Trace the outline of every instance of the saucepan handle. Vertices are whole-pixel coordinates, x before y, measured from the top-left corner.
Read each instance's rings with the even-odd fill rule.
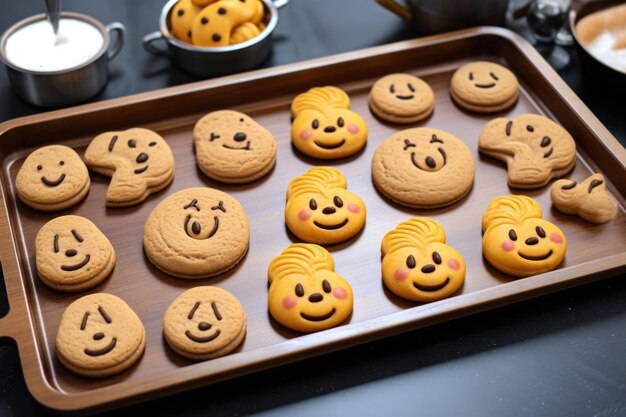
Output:
[[[107,53],[107,56],[109,60],[113,59],[121,50],[123,46],[125,37],[125,29],[124,25],[118,22],[114,22],[107,25],[106,28],[107,32],[111,35],[114,31],[117,35],[115,42],[110,44],[112,45]]]
[[[279,9],[285,6],[289,3],[289,0],[273,0],[273,3],[276,8]]]
[[[376,0],[380,5],[397,15],[406,21],[412,21],[413,17],[411,10],[406,6],[401,4],[394,0]]]
[[[160,31],[156,31],[146,35],[143,39],[142,44],[145,50],[150,53],[154,55],[168,57],[172,56],[169,50],[154,46],[153,43],[159,41],[166,41],[165,39]]]

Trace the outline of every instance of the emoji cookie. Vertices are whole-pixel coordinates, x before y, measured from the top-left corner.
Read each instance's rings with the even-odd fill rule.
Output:
[[[276,156],[276,144],[272,134],[248,116],[239,112],[227,110],[211,112],[203,117],[196,123],[193,133],[196,161],[200,169],[210,178],[227,183],[246,183],[259,179],[268,173],[275,164]]]
[[[422,217],[410,219],[399,224],[396,228],[385,235],[381,243],[382,263],[382,277],[387,288],[400,297],[414,301],[425,302],[433,301],[448,297],[457,291],[463,284],[466,271],[465,261],[461,255],[453,248],[445,244],[446,238],[444,229],[439,223],[429,218]]]
[[[487,124],[480,135],[478,146],[480,152],[506,162],[508,169],[508,183],[510,187],[525,189],[538,188],[544,186],[553,178],[557,178],[567,173],[574,167],[576,159],[576,146],[573,138],[564,128],[547,118],[539,115],[531,114],[525,114],[512,119],[497,118]]]
[[[191,34],[192,25],[196,17],[202,8],[195,4],[197,0],[179,0],[174,6],[170,15],[170,26],[172,34],[178,39],[188,43],[192,43]]]
[[[140,128],[134,128],[124,131],[103,133],[92,140],[85,152],[85,161],[88,167],[101,174],[112,177],[106,196],[106,204],[110,207],[121,207],[135,205],[145,200],[150,194],[158,192],[170,184],[174,176],[174,160],[172,152],[166,141],[159,135],[151,130]]]
[[[575,181],[567,180],[559,180],[552,184],[551,189],[551,198],[554,205],[558,210],[564,213],[577,215],[582,218],[592,223],[605,223],[614,218],[617,213],[618,205],[617,201],[607,189],[605,180],[602,174],[594,174],[579,184]]]
[[[429,85],[419,78],[413,75],[398,73],[385,76],[378,80],[373,86],[369,95],[369,105],[372,111],[379,117],[390,122],[402,124],[415,123],[428,117],[434,111],[434,94]]]
[[[366,213],[366,208],[362,200],[355,194],[347,190],[346,177],[338,169],[327,167],[316,167],[291,181],[288,186],[285,213],[285,221],[290,231],[300,239],[308,242],[322,244],[332,244],[344,241],[358,234],[365,225]]]
[[[491,113],[500,111],[512,106],[517,100],[519,94],[518,89],[518,81],[515,75],[508,69],[498,64],[484,61],[479,61],[466,64],[459,68],[452,76],[450,87],[450,95],[459,106],[472,111],[484,113]]]
[[[35,209],[43,211],[56,211],[66,209],[76,204],[85,198],[89,191],[90,185],[90,178],[87,168],[75,151],[67,146],[59,145],[50,145],[35,150],[28,156],[22,165],[16,177],[16,189],[19,199],[25,204]]]
[[[104,377],[119,373],[129,368],[141,357],[145,348],[146,338],[144,326],[136,314],[123,300],[113,295],[102,293],[97,293],[84,296],[70,304],[62,315],[56,338],[56,355],[63,366],[76,373],[90,377]]]
[[[165,273],[182,278],[196,279],[210,277],[224,272],[236,266],[246,253],[249,245],[249,224],[243,208],[236,199],[221,191],[209,188],[190,188],[172,194],[159,203],[149,215],[144,227],[143,243],[145,251],[150,261]]]
[[[302,332],[313,332],[323,330],[337,326],[350,316],[353,306],[353,295],[352,290],[348,282],[334,271],[334,263],[331,254],[320,246],[312,244],[291,244],[279,256],[273,259],[269,267],[268,274],[270,286],[269,288],[268,303],[270,313],[274,319],[283,325],[291,329]]]
[[[67,215],[54,218],[45,224],[38,232],[35,243],[36,269],[41,280],[49,287],[62,291],[81,291],[95,286],[105,279],[113,270],[116,260],[116,255],[113,247],[105,235],[89,220],[83,217],[71,215]]]
[[[311,157],[321,159],[336,159],[350,156],[361,150],[365,145],[368,132],[367,126],[361,116],[350,110],[350,99],[344,91],[336,87],[329,86],[325,87],[315,87],[297,96],[292,102],[291,109],[294,118],[291,131],[292,143],[298,150]]]
[[[206,286],[200,286],[188,290],[175,299],[165,313],[163,325],[165,339],[172,349],[181,355],[193,360],[204,360],[211,359],[229,354],[241,344],[246,334],[246,316],[243,308],[239,301],[229,292],[216,287]]]
[[[471,151],[461,140],[446,132],[430,128],[414,128],[399,132],[383,141],[372,158],[372,176],[374,184],[382,194],[399,204],[418,209],[432,209],[452,204],[460,200],[471,190],[474,179],[475,167]]]
[[[555,269],[564,259],[566,251],[566,240],[562,231],[554,224],[542,218],[542,210],[538,203],[530,197],[511,195],[493,199],[490,203],[482,218],[483,238],[482,242],[483,254],[489,263],[495,268],[505,273],[520,277],[535,275]]]
[[[191,29],[192,33],[191,37],[193,45],[204,47],[215,47],[226,46],[230,44],[231,34],[234,28],[246,22],[253,20],[258,14],[259,0],[250,0],[242,1],[222,0],[213,3],[205,7],[199,12],[194,21]]]

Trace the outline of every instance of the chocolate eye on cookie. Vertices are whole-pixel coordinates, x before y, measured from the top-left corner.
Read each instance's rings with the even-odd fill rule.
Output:
[[[404,124],[415,123],[428,117],[434,111],[434,94],[431,88],[422,80],[414,75],[398,73],[388,75],[378,80],[373,86],[369,95],[369,106],[373,113],[380,118],[393,123]]]
[[[561,212],[568,214],[576,215],[591,223],[606,223],[616,216],[618,209],[618,202],[613,196],[607,188],[605,180],[602,174],[594,174],[589,177],[579,184],[575,181],[565,179],[554,182],[551,187],[551,197],[553,205]]]

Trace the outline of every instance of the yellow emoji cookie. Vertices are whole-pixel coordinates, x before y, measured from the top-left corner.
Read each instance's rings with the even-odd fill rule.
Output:
[[[353,294],[349,283],[342,277],[334,271],[334,263],[331,254],[320,246],[312,244],[292,244],[270,263],[268,274],[270,286],[268,303],[270,312],[273,318],[286,327],[302,332],[313,332],[330,328],[336,326],[346,320],[353,310]]]
[[[334,86],[312,88],[308,91],[297,96],[292,103],[291,110],[294,118],[291,132],[292,142],[297,149],[311,157],[322,159],[334,159],[346,157],[354,154],[363,148],[366,142],[368,131],[367,126],[361,116],[350,110],[350,99],[344,91]]]
[[[364,226],[366,217],[366,208],[362,200],[355,194],[347,190],[346,177],[338,169],[327,167],[317,167],[294,179],[290,183],[287,190],[287,202],[285,210],[285,220],[289,230],[299,238],[307,242],[322,244],[332,244],[344,241],[358,234]]]
[[[260,34],[260,30],[258,26],[257,26],[251,22],[246,22],[233,29],[230,39],[230,45],[241,43],[251,39]]]
[[[483,254],[491,265],[502,272],[519,277],[524,277],[538,274],[555,269],[564,259],[566,251],[566,240],[562,231],[554,224],[542,218],[542,211],[540,205],[530,197],[510,195],[493,199],[490,203],[482,218],[482,228],[484,233],[482,242]]]
[[[195,4],[194,0],[179,0],[174,6],[170,15],[170,25],[172,34],[178,39],[187,43],[192,43],[191,35],[192,33],[191,29],[194,21],[197,15],[202,9],[202,8]]]
[[[226,46],[230,44],[231,33],[235,27],[251,20],[257,13],[257,7],[256,2],[251,0],[243,1],[222,0],[211,4],[201,10],[196,17],[192,26],[192,34],[191,36],[193,45],[205,47],[215,47]]]
[[[445,231],[439,223],[429,218],[413,218],[399,224],[396,228],[385,235],[381,244],[382,262],[382,275],[385,285],[394,293],[399,296],[413,301],[426,302],[442,299],[455,293],[463,284],[466,272],[466,266],[463,257],[453,248],[445,244]]]

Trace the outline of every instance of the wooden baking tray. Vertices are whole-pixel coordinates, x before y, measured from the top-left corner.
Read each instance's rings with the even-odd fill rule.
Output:
[[[623,208],[626,191],[626,151],[527,42],[507,29],[480,28],[404,42],[62,110],[11,121],[0,125],[1,190],[0,251],[11,312],[0,320],[0,334],[16,341],[26,381],[33,396],[47,407],[58,410],[90,412],[123,405],[264,369],[521,300],[612,275],[626,268],[626,215]],[[54,356],[55,335],[62,311],[74,300],[87,293],[65,294],[48,289],[35,275],[34,238],[41,225],[59,214],[39,213],[23,205],[15,198],[14,179],[25,157],[35,148],[52,143],[68,144],[82,154],[89,141],[102,131],[123,129],[141,125],[161,133],[172,147],[176,162],[176,175],[172,186],[131,208],[106,209],[104,198],[109,179],[93,174],[90,194],[84,202],[60,214],[78,214],[92,219],[110,239],[119,257],[112,276],[90,292],[107,292],[120,296],[137,312],[147,330],[147,346],[143,358],[131,369],[115,377],[95,380],[77,376],[65,370]],[[538,199],[546,218],[557,223],[568,237],[568,249],[565,261],[556,271],[518,280],[490,268],[481,255],[481,215],[491,198],[509,194],[503,163],[478,155],[477,136],[491,116],[468,113],[452,104],[447,87],[454,69],[476,58],[500,62],[512,69],[520,79],[520,98],[515,107],[497,115],[509,117],[528,112],[548,115],[563,125],[577,139],[579,160],[569,177],[580,181],[592,172],[602,172],[621,205],[617,217],[608,224],[594,226],[551,209],[549,188],[520,192]],[[292,178],[321,163],[336,166],[346,174],[350,190],[358,194],[369,208],[365,231],[348,242],[330,247],[338,272],[350,282],[355,292],[354,312],[347,322],[336,328],[305,336],[288,330],[272,320],[267,311],[267,267],[271,259],[295,239],[285,229],[283,217],[286,186]],[[440,128],[455,134],[468,144],[477,162],[475,184],[468,197],[448,208],[428,211],[406,209],[391,203],[376,192],[370,177],[370,160],[380,141],[403,128],[376,120],[368,110],[367,94],[374,81],[385,74],[402,71],[417,74],[432,86],[436,97],[435,115],[418,125]],[[177,190],[198,186],[215,187],[233,194],[244,206],[251,222],[251,241],[248,256],[232,271],[212,279],[194,281],[178,279],[163,274],[150,264],[142,250],[142,232],[145,218],[161,199]],[[464,287],[453,297],[428,304],[416,304],[400,299],[385,289],[381,279],[379,246],[383,234],[415,214],[430,216],[444,224],[449,241],[467,260],[467,273]],[[248,113],[272,132],[278,143],[277,167],[266,177],[250,185],[230,186],[210,181],[197,169],[192,151],[192,127],[204,113],[229,107]],[[167,306],[183,291],[196,285],[217,285],[235,294],[242,303],[248,315],[248,334],[242,346],[234,353],[222,358],[196,363],[181,358],[168,347],[162,338],[162,317]],[[290,103],[295,95],[317,85],[337,85],[350,94],[354,110],[362,115],[371,129],[366,149],[353,158],[322,163],[295,153],[290,143]]]

